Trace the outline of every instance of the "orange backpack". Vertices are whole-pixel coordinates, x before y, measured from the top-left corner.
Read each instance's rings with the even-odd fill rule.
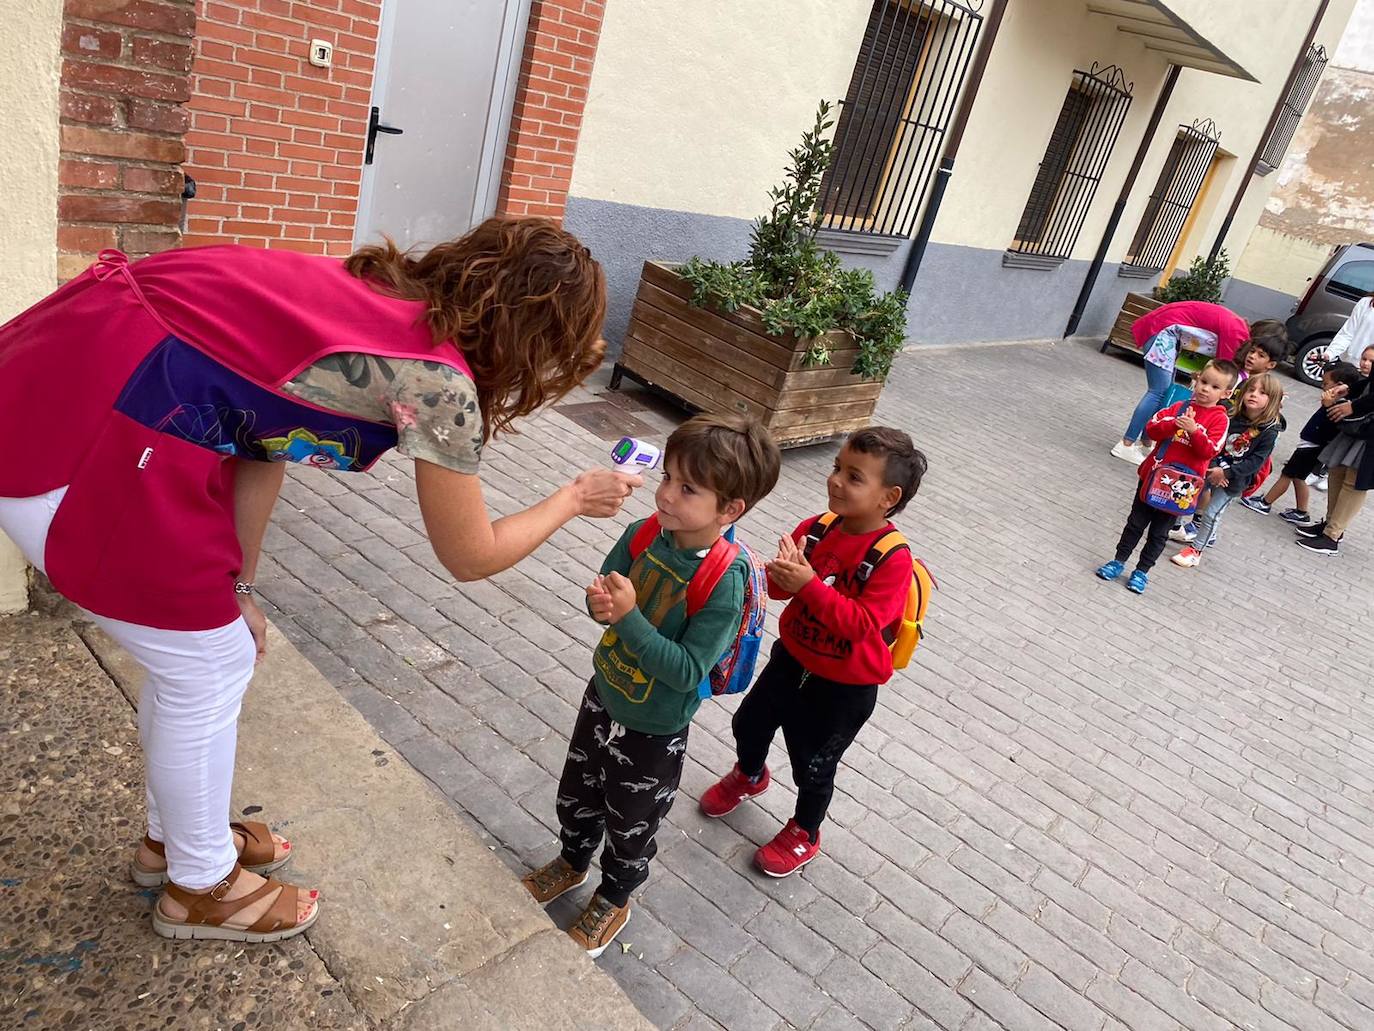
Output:
[[[913,574],[902,616],[891,626],[883,630],[883,637],[891,649],[894,669],[905,668],[923,637],[925,618],[931,594],[939,586],[923,561],[913,555]],[[902,549],[910,550],[909,544],[899,531],[893,529],[881,536],[873,543],[858,570],[860,590],[875,570],[888,555]],[[817,544],[840,521],[840,517],[830,511],[816,517],[805,532],[803,552],[808,559]]]

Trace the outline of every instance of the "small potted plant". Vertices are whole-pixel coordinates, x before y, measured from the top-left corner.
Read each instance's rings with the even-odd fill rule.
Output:
[[[696,410],[745,413],[760,420],[784,448],[830,439],[868,424],[892,362],[905,341],[906,295],[900,291],[878,295],[869,269],[844,269],[837,255],[817,245],[817,200],[833,146],[826,136],[830,104],[822,102],[813,126],[791,152],[785,183],[770,190],[771,211],[754,223],[748,259],[727,264],[695,258],[679,265],[648,260],[644,265],[624,348],[611,378],[614,389],[624,374]]]
[[[1195,257],[1186,273],[1174,276],[1168,282],[1155,287],[1151,294],[1128,293],[1111,331],[1099,350],[1105,353],[1110,345],[1140,353],[1129,329],[1137,319],[1164,304],[1188,300],[1221,304],[1223,286],[1230,276],[1229,259],[1224,248],[1213,261],[1200,256]],[[1180,353],[1178,367],[1180,372],[1191,372],[1202,366],[1195,356]]]

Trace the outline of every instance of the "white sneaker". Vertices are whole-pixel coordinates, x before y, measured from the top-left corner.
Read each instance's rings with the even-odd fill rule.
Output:
[[[1197,534],[1196,526],[1190,522],[1170,530],[1168,534],[1168,540],[1176,542],[1190,544],[1196,540]]]
[[[1319,491],[1326,492],[1328,488],[1328,478],[1325,474],[1316,479],[1316,481],[1311,484],[1314,489]]]
[[[1143,462],[1148,452],[1142,453],[1136,445],[1128,445],[1119,441],[1112,448],[1110,452],[1112,456],[1129,462],[1137,466]]]

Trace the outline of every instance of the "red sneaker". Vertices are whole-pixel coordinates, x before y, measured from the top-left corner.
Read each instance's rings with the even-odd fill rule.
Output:
[[[790,820],[772,841],[758,850],[755,855],[755,863],[762,872],[772,877],[779,878],[788,876],[819,855],[819,831],[814,840],[794,820]]]
[[[766,765],[758,782],[753,782],[741,772],[737,763],[729,773],[704,793],[700,801],[700,809],[708,817],[719,818],[733,811],[744,799],[758,795],[766,791],[771,782],[771,776]]]

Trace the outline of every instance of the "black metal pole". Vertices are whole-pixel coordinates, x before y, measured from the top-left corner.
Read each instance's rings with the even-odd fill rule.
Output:
[[[983,31],[984,35],[947,137],[944,155],[941,160],[923,216],[903,270],[900,283],[902,289],[909,293],[918,274],[948,182],[952,174],[958,150],[994,44],[1008,0],[994,0]]]
[[[1294,61],[1284,85],[1280,91],[1267,125],[1258,140],[1254,154],[1237,190],[1209,254],[1209,261],[1214,261],[1222,248],[1250,183],[1257,169],[1265,148],[1277,125],[1287,99],[1300,73],[1307,54],[1326,11],[1330,0],[1320,0],[1318,7]]]
[[[1180,66],[1171,64],[1134,158],[1113,209],[1075,305],[1063,334],[1064,338],[1072,335],[1078,328],[1105,260],[1106,253],[1118,227],[1131,191],[1151,145],[1180,73]]]

